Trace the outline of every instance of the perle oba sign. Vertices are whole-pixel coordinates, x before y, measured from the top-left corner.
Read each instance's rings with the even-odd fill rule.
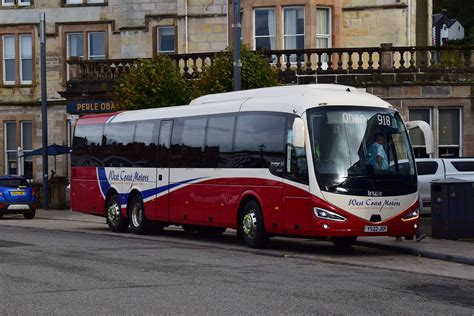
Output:
[[[83,114],[102,113],[113,112],[117,110],[115,101],[111,100],[103,100],[93,101],[87,100],[89,101],[69,101],[67,104],[67,113],[72,114]]]

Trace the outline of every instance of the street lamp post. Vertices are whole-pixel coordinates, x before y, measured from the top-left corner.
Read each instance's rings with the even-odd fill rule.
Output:
[[[238,91],[241,90],[241,69],[242,65],[240,57],[240,43],[241,32],[240,9],[240,0],[233,0],[233,25],[232,23],[233,31],[233,42],[234,46],[233,53],[233,75],[234,91]]]
[[[41,76],[40,74],[41,82],[41,97],[42,119],[42,146],[43,150],[42,154],[43,178],[43,209],[48,210],[48,153],[47,155],[48,138],[47,127],[48,129],[47,118],[47,101],[46,68],[46,44],[45,13],[41,13],[40,16],[40,67]]]

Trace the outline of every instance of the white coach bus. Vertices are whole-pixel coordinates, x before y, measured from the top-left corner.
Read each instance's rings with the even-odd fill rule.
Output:
[[[416,232],[419,214],[417,174],[407,128],[420,127],[424,133],[428,152],[432,150],[432,134],[428,124],[418,121],[405,124],[396,109],[381,99],[351,87],[335,85],[304,85],[267,88],[211,95],[198,98],[184,106],[84,116],[77,122],[73,146],[71,206],[74,211],[106,217],[110,230],[118,232],[129,230],[141,234],[156,226],[180,225],[186,230],[220,234],[227,228],[233,228],[249,247],[263,247],[270,236],[328,237],[338,246],[350,246],[358,236],[412,236]]]

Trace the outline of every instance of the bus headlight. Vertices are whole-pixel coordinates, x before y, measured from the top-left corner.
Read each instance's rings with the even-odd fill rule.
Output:
[[[409,213],[402,218],[402,221],[406,221],[413,220],[419,218],[419,210],[418,208],[414,210]]]
[[[346,220],[346,218],[334,212],[323,209],[318,207],[314,207],[313,210],[314,213],[316,217],[323,219],[337,221],[341,222]]]

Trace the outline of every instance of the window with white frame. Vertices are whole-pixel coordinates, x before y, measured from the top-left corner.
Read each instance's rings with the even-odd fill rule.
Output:
[[[414,151],[415,157],[418,158],[427,158],[430,156],[426,152],[426,145],[424,140],[424,136],[422,132],[418,127],[409,131],[410,137]],[[418,121],[416,120],[424,121],[432,126],[432,108],[425,108],[423,109],[409,109],[409,120],[412,121]]]
[[[304,49],[305,33],[305,14],[304,7],[288,7],[283,9],[284,31],[283,37],[285,49]],[[292,55],[289,60],[292,62],[302,61],[303,56]]]
[[[106,45],[105,40],[105,32],[89,32],[88,35],[88,53],[89,59],[94,60],[105,59],[106,54],[105,53],[105,49]]]
[[[66,52],[68,61],[71,57],[84,58],[84,34],[81,32],[77,33],[68,33],[66,34],[67,42],[67,52]],[[70,72],[69,65],[67,65],[67,80],[69,80],[70,76]]]
[[[83,58],[84,56],[84,35],[81,31],[80,33],[67,33],[67,59],[70,59],[70,57],[76,57]]]
[[[17,157],[17,153],[16,130],[16,122],[4,122],[4,141],[5,147],[4,156],[5,166],[4,173],[8,175],[14,175],[18,174]]]
[[[31,0],[2,0],[1,4],[5,7],[14,6],[27,6],[31,5]]]
[[[93,4],[104,3],[107,1],[103,0],[65,0],[64,4]]]
[[[2,0],[2,6],[14,6],[15,4],[15,0]]]
[[[5,35],[2,37],[3,45],[3,83],[6,85],[11,85],[15,84],[16,76],[15,57],[16,53],[15,46],[15,35]]]
[[[276,48],[275,41],[276,34],[276,30],[275,9],[271,8],[260,8],[254,10],[254,48],[257,49],[263,48],[269,50],[273,50]]]
[[[163,27],[158,27],[157,30],[157,53],[160,54],[171,54],[175,53],[175,27],[173,26],[165,26]]]
[[[32,82],[33,69],[32,48],[32,35],[20,35],[20,80],[22,84],[31,84]]]
[[[332,44],[332,23],[331,8],[316,8],[316,48],[331,48]],[[328,68],[326,63],[329,61],[329,57],[327,54],[323,54],[320,61],[323,63],[323,67],[324,69]]]
[[[461,109],[439,109],[439,130],[438,139],[439,145],[438,149],[440,158],[453,158],[461,156]]]
[[[94,26],[94,30],[87,31],[87,26],[84,25],[85,31],[78,31],[76,26],[71,32],[65,32],[65,42],[64,44],[66,48],[65,53],[64,60],[69,60],[73,57],[81,58],[87,60],[99,60],[107,58],[107,38],[106,31],[97,30],[97,26]],[[71,74],[68,63],[64,61],[64,70],[66,75],[64,79],[69,80]]]
[[[23,85],[28,84],[32,84],[33,80],[34,65],[33,50],[33,38],[31,34],[6,34],[1,37],[2,47],[3,53],[2,57],[2,77],[3,85],[14,85],[19,84]]]
[[[20,174],[26,177],[31,178],[33,174],[33,161],[32,156],[24,156],[33,150],[33,146],[32,139],[33,138],[32,123],[31,121],[22,121],[21,124],[21,150],[22,148],[21,167]]]

